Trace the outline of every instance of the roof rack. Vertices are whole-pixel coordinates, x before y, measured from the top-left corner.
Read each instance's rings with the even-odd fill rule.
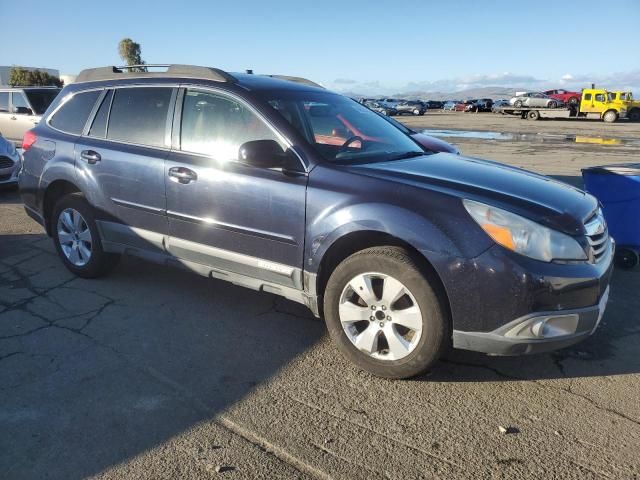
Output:
[[[150,64],[144,65],[111,66],[87,69],[81,71],[75,81],[76,83],[106,80],[134,78],[149,78],[153,77],[168,78],[193,78],[210,80],[218,82],[235,82],[236,80],[233,76],[222,70],[210,67],[174,64]],[[150,72],[146,70],[150,68],[166,68],[166,70],[161,72]]]
[[[301,77],[282,75],[267,75],[270,77],[274,78],[302,84],[306,85],[320,88],[324,89],[325,87],[317,83],[305,78]]]

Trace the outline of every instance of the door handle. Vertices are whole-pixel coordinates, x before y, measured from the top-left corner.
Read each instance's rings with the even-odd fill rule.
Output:
[[[9,118],[12,120],[17,120],[17,117],[13,116]]]
[[[101,155],[98,153],[92,150],[83,150],[80,155],[81,157],[82,158],[88,162],[88,164],[95,164],[100,161],[101,161]]]
[[[178,183],[183,184],[188,184],[197,180],[197,176],[196,172],[190,169],[183,167],[173,167],[169,169],[168,174],[171,180]]]

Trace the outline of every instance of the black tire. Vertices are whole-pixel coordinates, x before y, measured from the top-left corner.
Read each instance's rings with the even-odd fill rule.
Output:
[[[82,194],[78,193],[63,196],[55,205],[53,209],[51,221],[51,228],[54,244],[59,256],[67,269],[76,275],[83,278],[96,278],[104,275],[114,268],[119,258],[119,254],[108,253],[104,252],[99,233],[95,220],[93,209]],[[57,226],[59,218],[63,211],[70,208],[75,210],[81,214],[91,235],[91,255],[89,261],[85,264],[81,266],[74,265],[67,257],[62,249]]]
[[[618,248],[615,254],[614,258],[616,266],[623,269],[627,270],[635,268],[639,264],[640,260],[639,253],[631,248]]]
[[[554,101],[550,101],[552,102],[549,102],[548,107],[549,108],[557,108],[558,103]]]
[[[522,101],[518,100],[514,103],[514,107],[517,108],[521,108],[523,105]]]
[[[640,121],[640,108],[634,108],[629,112],[628,117],[630,121],[634,121],[635,122]]]
[[[535,110],[532,110],[527,113],[527,119],[536,121],[540,119],[540,114],[539,112]]]
[[[572,106],[578,106],[580,102],[580,99],[577,97],[571,97],[569,100],[569,105]]]
[[[361,368],[377,376],[394,379],[409,378],[425,372],[438,360],[450,344],[451,329],[448,314],[440,297],[430,283],[429,276],[424,273],[406,250],[391,246],[382,246],[363,250],[352,255],[343,261],[332,273],[327,284],[324,297],[324,316],[330,336],[344,356]],[[422,332],[419,340],[412,351],[399,360],[383,360],[375,358],[357,349],[347,336],[342,326],[339,315],[339,305],[343,290],[353,277],[367,272],[378,272],[391,276],[399,281],[411,291],[420,309],[422,320]]]

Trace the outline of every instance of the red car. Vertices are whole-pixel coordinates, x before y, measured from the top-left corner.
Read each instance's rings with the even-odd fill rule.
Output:
[[[475,101],[473,100],[467,100],[456,104],[454,108],[455,111],[467,111],[467,107],[473,103]]]
[[[569,105],[578,105],[581,97],[581,93],[568,91],[561,89],[557,89],[553,90],[549,90],[542,92],[552,98],[559,100]]]

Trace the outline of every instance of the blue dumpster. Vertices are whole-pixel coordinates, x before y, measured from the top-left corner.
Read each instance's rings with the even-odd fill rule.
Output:
[[[619,265],[626,268],[632,268],[638,264],[640,247],[640,163],[634,164],[620,164],[594,167],[583,169],[582,174],[586,190],[597,198],[601,202],[604,215],[608,225],[610,235],[614,238],[617,244],[616,260]]]

